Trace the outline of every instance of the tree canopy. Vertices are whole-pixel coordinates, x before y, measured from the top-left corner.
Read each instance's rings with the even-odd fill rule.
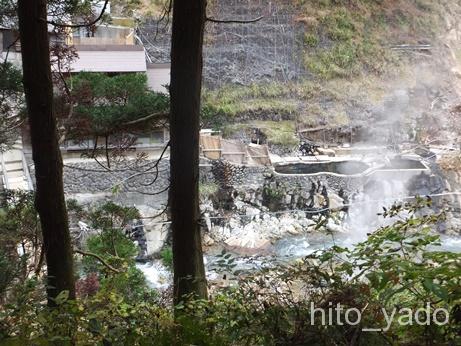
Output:
[[[22,75],[19,69],[14,67],[11,63],[5,62],[0,65],[0,149],[4,149],[11,145],[16,138],[16,131],[20,122],[19,113],[23,105],[23,98]]]
[[[77,137],[82,136],[109,136],[123,132],[138,131],[146,128],[146,124],[156,124],[166,118],[169,105],[169,99],[167,95],[149,91],[147,85],[147,78],[145,74],[122,74],[111,77],[101,73],[82,73],[73,78],[72,97],[75,105],[74,114],[69,123],[72,134]]]

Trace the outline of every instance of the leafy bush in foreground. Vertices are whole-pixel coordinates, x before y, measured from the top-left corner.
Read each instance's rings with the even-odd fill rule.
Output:
[[[119,290],[108,287],[74,301],[67,301],[64,293],[57,309],[50,310],[43,305],[39,283],[35,279],[18,286],[15,303],[0,307],[0,340],[6,344],[16,345],[39,344],[117,345],[365,345],[455,345],[460,343],[461,321],[461,255],[441,250],[439,237],[431,233],[432,226],[441,220],[441,215],[426,214],[418,207],[430,205],[430,201],[419,201],[419,206],[396,206],[384,212],[385,216],[396,218],[392,225],[383,227],[371,234],[366,241],[350,249],[335,246],[325,251],[320,251],[294,263],[253,272],[238,272],[236,285],[217,289],[209,301],[186,302],[175,307],[176,319],[171,308],[156,296],[147,295],[127,300]],[[322,309],[333,316],[330,324],[328,314],[323,324],[321,311],[312,309]],[[115,283],[121,273],[106,273]],[[425,321],[428,316],[430,323],[417,324],[415,318]],[[393,314],[391,324],[385,319]],[[366,328],[380,329],[366,332]],[[347,316],[349,310],[357,313]],[[343,309],[335,310],[339,303]],[[355,323],[345,323],[349,319]]]

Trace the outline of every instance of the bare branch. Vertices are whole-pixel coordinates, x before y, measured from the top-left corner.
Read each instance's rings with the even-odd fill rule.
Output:
[[[47,21],[47,23],[57,27],[70,28],[74,28],[89,27],[94,25],[99,22],[102,18],[107,8],[109,1],[110,0],[105,0],[105,2],[100,14],[99,15],[96,19],[89,23],[83,24],[64,24],[53,21]]]
[[[73,251],[74,252],[83,256],[87,256],[92,257],[96,259],[107,268],[112,271],[116,273],[121,273],[121,271],[115,268],[109,264],[100,256],[94,253],[87,252],[77,249]]]
[[[93,156],[92,159],[94,159],[96,163],[104,169],[107,171],[105,172],[112,172],[110,167],[111,166],[107,167],[99,161],[97,157],[95,156]]]
[[[208,21],[213,23],[230,24],[245,24],[258,22],[264,18],[264,16],[261,16],[256,18],[248,20],[223,20],[211,18],[208,18],[207,16],[206,21]]]
[[[156,40],[158,36],[159,32],[159,27],[160,23],[166,19],[165,24],[163,29],[167,28],[167,27],[169,24],[170,20],[170,16],[172,12],[173,1],[171,0],[169,0],[168,3],[165,3],[164,8],[162,12],[162,14],[160,18],[157,22],[156,31],[154,38],[154,40]]]
[[[11,48],[18,42],[20,37],[19,36],[15,38],[15,40],[6,47],[6,56],[5,54],[4,62],[2,62],[6,65],[10,51]]]
[[[154,168],[155,168],[156,171],[154,176],[150,182],[146,184],[140,183],[139,182],[140,185],[145,187],[153,185],[157,180],[159,176],[159,165],[167,149],[170,145],[169,141],[161,154],[161,155],[154,165],[147,170],[146,171],[135,174],[128,178],[123,182],[125,182],[128,180],[132,179],[137,176],[144,175],[149,171]],[[127,190],[127,192],[137,192],[141,194],[148,195],[152,196],[161,194],[169,190],[170,186],[169,184],[167,187],[159,191],[153,192],[151,193],[143,191],[139,191]]]
[[[170,189],[170,185],[167,186],[167,187],[161,190],[154,192],[150,193],[152,192],[139,191],[133,190],[126,190],[126,192],[136,192],[143,195],[152,196],[159,195],[169,190]]]
[[[153,216],[148,216],[140,218],[142,219],[154,219],[159,217],[166,213],[167,213],[169,207],[169,203],[167,203],[165,207],[161,211],[161,212]],[[167,221],[164,223],[168,223],[171,221]]]
[[[156,169],[156,173],[154,181],[158,178],[158,167],[166,152],[170,145],[170,141],[168,141],[168,142],[163,149],[159,157],[151,167],[150,164],[145,165],[141,168],[143,168],[146,166],[150,166],[142,171],[138,172],[137,172],[126,178],[122,181],[115,185],[122,185],[126,183],[126,182],[139,176],[145,175],[155,168]]]
[[[141,182],[139,183],[140,185],[145,187],[153,185],[157,180],[159,175],[159,168],[157,164],[155,167],[155,174],[151,181],[152,182],[150,182],[146,184],[145,184]]]
[[[154,113],[144,117],[131,121],[125,123],[120,126],[127,126],[137,124],[144,121],[149,120],[152,118],[159,116],[168,116],[169,113],[160,112],[158,113]]]
[[[100,173],[105,173],[110,172],[108,173],[121,172],[125,172],[126,170],[143,169],[149,166],[153,163],[149,162],[140,166],[134,165],[126,166],[125,168],[121,169],[112,169],[108,171],[107,169],[102,170],[96,169],[84,168],[76,166],[63,164],[63,167],[67,167],[67,168],[75,170],[91,172]],[[150,170],[153,167],[149,167],[142,173],[144,173]]]

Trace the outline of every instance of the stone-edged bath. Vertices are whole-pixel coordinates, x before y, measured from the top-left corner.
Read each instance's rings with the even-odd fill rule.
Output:
[[[285,174],[289,175],[296,174],[304,174],[308,175],[323,174],[329,174],[327,173],[342,175],[358,175],[363,173],[371,167],[367,164],[357,160],[343,161],[322,161],[287,163],[274,166],[274,171],[279,174]]]
[[[420,158],[395,156],[391,158],[380,158],[378,157],[374,160],[367,160],[367,162],[356,158],[345,158],[345,157],[321,159],[317,157],[305,158],[302,160],[285,161],[274,164],[274,173],[280,175],[298,175],[317,176],[326,175],[359,177],[372,176],[383,172],[387,174],[397,173],[406,177],[416,175],[425,172],[430,172],[430,169]]]

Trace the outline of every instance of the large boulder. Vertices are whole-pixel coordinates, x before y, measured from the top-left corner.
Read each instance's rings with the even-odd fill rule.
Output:
[[[154,218],[152,217],[160,214],[163,210],[158,210],[145,205],[137,206],[137,207],[143,219],[145,234],[147,245],[147,255],[150,256],[160,251],[164,245],[168,235],[170,229],[170,225],[167,221],[167,217],[166,213]]]
[[[240,234],[236,234],[225,240],[225,244],[231,247],[240,248],[244,248],[248,249],[257,250],[255,249],[262,250],[267,249],[271,244],[270,239],[264,236],[258,232],[252,224],[248,224],[243,230]]]

